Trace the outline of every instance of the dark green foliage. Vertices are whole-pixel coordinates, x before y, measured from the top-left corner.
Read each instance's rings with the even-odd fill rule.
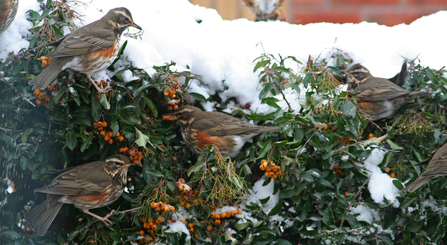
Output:
[[[259,125],[274,124],[282,127],[281,133],[263,133],[244,146],[237,159],[222,158],[213,146],[197,157],[190,152],[180,135],[177,123],[162,121],[163,116],[176,106],[166,94],[173,94],[177,105],[186,104],[193,99],[197,102],[216,102],[214,110],[221,111],[227,108],[228,101],[222,101],[217,93],[208,98],[198,93],[188,93],[188,86],[193,79],[203,82],[199,76],[188,71],[172,72],[169,68],[174,62],[154,67],[156,73],[150,76],[144,70],[130,66],[118,71],[111,81],[114,91],[97,99],[95,88],[89,87],[84,75],[76,74],[74,84],[69,84],[67,72],[62,72],[58,79],[58,88],[54,91],[43,91],[50,99],[37,104],[33,86],[26,83],[43,69],[35,58],[47,53],[48,49],[32,49],[53,40],[42,39],[41,33],[53,33],[55,39],[62,37],[62,26],[70,24],[70,19],[77,16],[64,5],[48,2],[42,15],[32,11],[29,19],[35,26],[29,49],[10,56],[0,64],[0,167],[0,186],[0,243],[31,244],[89,243],[118,244],[140,239],[139,231],[147,231],[145,224],[149,218],[182,219],[169,212],[163,214],[151,207],[153,202],[165,202],[182,211],[188,224],[194,224],[190,242],[196,244],[211,236],[207,244],[233,244],[238,243],[261,244],[358,244],[410,244],[445,243],[446,183],[443,178],[434,179],[414,193],[399,196],[400,207],[393,207],[386,198],[383,204],[375,203],[368,190],[369,175],[362,163],[372,152],[361,145],[371,137],[388,136],[386,141],[369,143],[387,151],[380,166],[383,172],[388,168],[396,175],[395,187],[402,189],[402,182],[416,178],[425,168],[418,164],[447,141],[445,108],[447,97],[446,81],[443,72],[421,66],[418,61],[410,61],[409,72],[404,87],[410,91],[423,90],[431,92],[431,96],[418,99],[400,109],[394,118],[372,122],[359,115],[356,109],[357,101],[350,91],[342,91],[343,77],[341,70],[353,63],[348,56],[337,49],[325,60],[310,58],[298,74],[291,67],[296,67],[298,62],[294,57],[278,57],[266,53],[254,60],[254,71],[259,72],[261,88],[258,98],[275,110],[267,115],[235,110],[232,114]],[[139,166],[130,167],[128,190],[113,205],[92,211],[103,216],[115,208],[122,211],[110,218],[114,226],[109,227],[69,205],[64,206],[45,237],[33,236],[22,216],[30,206],[43,200],[45,195],[34,194],[33,190],[49,183],[57,170],[105,158],[125,147],[143,154]],[[281,175],[276,178],[266,178],[260,189],[271,187],[280,200],[268,210],[263,208],[275,197],[268,196],[257,203],[246,203],[245,198],[264,174],[259,167],[264,159],[281,167]],[[224,224],[216,225],[212,207],[239,205],[246,204],[245,214],[251,219],[240,216],[222,219]],[[169,244],[183,244],[187,242],[186,234],[168,233],[169,224],[163,220],[154,231],[156,240]],[[357,218],[350,210],[360,205],[365,206],[377,213],[380,218],[371,224]],[[188,200],[184,200],[177,184],[181,178],[195,191]],[[103,130],[112,133],[112,144],[106,141],[94,124],[100,121],[109,123]],[[136,79],[125,84],[121,76],[123,71],[131,71]],[[287,101],[284,91],[296,93],[296,101]],[[293,112],[292,106],[298,99],[303,108]],[[5,192],[13,182],[15,192]],[[288,107],[282,108],[278,103],[284,99]],[[118,132],[125,138],[121,142],[116,136]],[[189,203],[191,208],[180,208]],[[43,21],[50,24],[38,26]]]

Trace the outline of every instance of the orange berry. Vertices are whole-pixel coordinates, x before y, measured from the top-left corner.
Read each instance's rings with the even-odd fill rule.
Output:
[[[220,219],[216,219],[215,222],[216,225],[220,225],[221,224],[221,220]]]
[[[45,101],[47,101],[47,103],[50,99],[51,98],[47,95],[45,95]]]
[[[172,106],[168,106],[167,108],[170,112],[171,110],[172,112],[173,108]]]
[[[116,132],[118,133],[114,136],[119,137],[121,135],[120,132]]]
[[[113,143],[113,139],[109,139],[107,142],[109,143],[107,144],[112,144]]]
[[[36,104],[41,105],[42,101],[40,99],[36,99]]]
[[[350,192],[345,192],[345,196],[347,196],[349,193]]]
[[[106,136],[105,134],[104,139],[107,143],[108,142],[110,138],[107,134]]]
[[[139,162],[139,160],[134,160],[132,161],[134,164],[138,164]]]
[[[120,136],[119,139],[120,142],[124,141],[124,137],[122,136]]]
[[[173,109],[176,110],[178,110],[178,105],[174,105]]]
[[[395,173],[391,173],[390,176],[391,178],[395,178],[396,177]]]
[[[220,214],[216,214],[215,217],[216,219],[220,219],[221,217],[221,215]]]
[[[40,88],[38,87],[36,87],[33,92],[33,94],[37,96],[38,95],[40,94]]]
[[[144,230],[140,230],[139,233],[140,235],[144,235],[145,234]]]
[[[100,131],[100,136],[105,137],[105,131]]]
[[[168,96],[169,95],[169,91],[168,90],[164,90],[163,92],[164,96]]]
[[[110,131],[106,134],[110,137],[114,136],[113,135],[113,132],[111,131]]]
[[[98,126],[97,122],[94,122],[93,125],[94,128],[97,128]]]
[[[103,123],[101,122],[99,122],[97,123],[98,127],[103,127]]]
[[[213,230],[212,229],[212,226],[207,226],[206,230],[207,229],[209,231]]]
[[[386,169],[385,167],[385,172],[389,172],[390,170],[391,169],[387,167]]]
[[[38,94],[37,98],[38,96],[38,99],[43,100],[45,98],[45,94],[43,93],[39,93],[41,94]]]
[[[238,213],[237,212],[236,210],[232,210],[231,213],[232,216],[234,216]]]
[[[102,127],[107,127],[108,123],[106,122],[102,122]]]

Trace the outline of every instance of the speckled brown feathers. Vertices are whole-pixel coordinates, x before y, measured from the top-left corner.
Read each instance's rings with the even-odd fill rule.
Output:
[[[270,127],[254,125],[224,113],[216,112],[205,112],[195,107],[186,105],[183,106],[173,113],[173,119],[178,120],[181,126],[182,135],[187,145],[195,154],[199,154],[210,144],[214,144],[219,150],[223,156],[236,157],[245,142],[255,135],[265,132],[279,132],[281,127],[275,126]]]
[[[141,28],[133,22],[131,14],[127,8],[116,8],[109,11],[104,17],[99,20],[82,27],[53,43],[48,46],[57,46],[56,50],[44,57],[50,61],[49,66],[28,84],[38,84],[40,88],[44,89],[56,78],[61,71],[69,68],[87,75],[89,79],[100,92],[104,92],[96,86],[96,84],[91,80],[90,75],[107,68],[115,59],[119,50],[118,46],[121,35],[125,29],[132,26],[141,30]]]
[[[447,174],[447,143],[440,148],[436,151],[426,168],[426,170],[414,181],[405,188],[400,191],[407,192],[412,192],[416,190],[433,178],[437,177],[446,176]]]
[[[107,215],[104,219],[88,211],[90,209],[97,208],[109,205],[119,198],[127,181],[127,171],[129,166],[132,165],[128,157],[122,154],[118,154],[107,158],[105,161],[98,161],[85,164],[75,167],[64,172],[55,177],[48,186],[36,189],[35,192],[47,193],[47,199],[42,203],[25,214],[25,218],[39,235],[44,235],[64,203],[68,204],[72,204],[86,213],[98,218],[106,224],[111,224]]]
[[[359,111],[369,118],[373,120],[388,118],[394,115],[396,111],[405,104],[419,96],[428,95],[426,92],[412,92],[408,91],[396,84],[386,79],[373,77],[366,68],[359,64],[352,65],[346,73],[353,83],[359,85],[355,88],[357,92],[356,96],[358,100],[358,107]]]

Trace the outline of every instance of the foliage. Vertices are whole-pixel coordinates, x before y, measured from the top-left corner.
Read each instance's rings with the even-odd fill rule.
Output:
[[[217,93],[207,98],[200,94],[187,92],[191,81],[203,82],[201,77],[188,71],[178,72],[170,69],[174,62],[154,67],[156,73],[150,76],[146,71],[130,65],[117,71],[112,79],[101,84],[110,83],[114,91],[98,98],[95,89],[89,86],[84,75],[75,74],[75,83],[70,82],[68,73],[63,71],[51,89],[40,91],[26,82],[42,70],[36,58],[49,51],[35,48],[51,40],[41,39],[41,34],[51,32],[56,39],[62,36],[62,26],[68,25],[75,15],[63,2],[49,2],[42,4],[42,15],[31,10],[29,19],[34,25],[29,49],[9,56],[0,65],[0,108],[2,115],[0,130],[0,162],[3,170],[0,174],[2,189],[0,196],[0,243],[30,244],[83,243],[91,242],[110,244],[114,243],[159,241],[168,244],[181,244],[190,239],[191,243],[222,244],[321,244],[326,243],[409,244],[446,243],[444,218],[446,185],[442,178],[434,179],[414,193],[399,197],[400,207],[393,207],[386,198],[382,204],[374,202],[367,187],[370,175],[362,164],[372,150],[361,145],[370,138],[388,135],[387,141],[375,141],[371,146],[387,151],[380,168],[396,177],[395,186],[401,189],[401,182],[416,178],[425,168],[417,164],[446,142],[445,125],[446,83],[443,72],[421,66],[417,60],[412,60],[404,87],[410,91],[421,90],[430,91],[432,95],[405,105],[393,118],[371,122],[357,113],[355,96],[344,83],[341,71],[354,62],[340,50],[335,50],[325,59],[309,58],[304,66],[295,58],[264,54],[254,60],[254,71],[259,73],[261,89],[258,97],[275,111],[266,115],[235,109],[232,114],[260,125],[274,124],[282,127],[281,133],[264,133],[247,143],[236,159],[223,158],[212,145],[197,157],[185,146],[176,122],[164,122],[161,117],[180,105],[192,102],[214,102],[217,112],[226,109],[229,101],[222,101]],[[55,170],[101,159],[118,152],[128,154],[141,165],[130,168],[128,190],[112,205],[93,211],[102,216],[114,209],[120,209],[112,218],[113,226],[109,227],[69,205],[64,206],[45,237],[34,235],[22,217],[25,212],[44,199],[44,195],[34,194],[33,190],[50,182]],[[381,217],[369,223],[350,211],[359,206],[366,206]],[[255,203],[246,201],[252,190],[266,190],[272,188],[271,195]],[[169,231],[174,224],[189,230],[188,235]],[[125,83],[121,75],[129,70],[136,79]],[[286,93],[296,93],[296,101],[287,101]],[[292,111],[293,103],[301,103],[301,111]],[[286,101],[287,109],[277,105],[282,100]],[[277,195],[279,201],[267,209]],[[291,67],[304,67],[298,73]],[[7,192],[6,187],[13,187],[13,192]],[[241,110],[250,105],[240,105]]]

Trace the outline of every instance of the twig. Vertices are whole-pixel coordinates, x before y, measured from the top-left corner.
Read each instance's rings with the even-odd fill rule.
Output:
[[[305,143],[301,149],[303,149],[314,135],[315,135],[316,131],[316,129],[314,132]],[[299,155],[301,154],[296,154],[295,161],[296,164],[297,162],[298,155]]]
[[[33,106],[36,107],[36,105],[29,100],[25,95],[17,90],[17,88],[16,88],[6,80],[4,79],[2,75],[0,75],[0,80],[14,89],[29,103]]]
[[[360,187],[358,192],[357,192],[351,200],[351,201],[348,207],[345,211],[345,217],[341,220],[340,229],[343,226],[344,222],[346,219],[347,214],[351,207],[354,202],[354,201],[368,181],[370,179],[371,175],[365,180],[365,181],[361,187]]]
[[[293,112],[294,111],[291,106],[287,99],[286,99],[285,95],[282,90],[279,84],[275,81],[276,82],[272,82],[276,85],[284,100],[287,104],[289,108],[289,112]]]

